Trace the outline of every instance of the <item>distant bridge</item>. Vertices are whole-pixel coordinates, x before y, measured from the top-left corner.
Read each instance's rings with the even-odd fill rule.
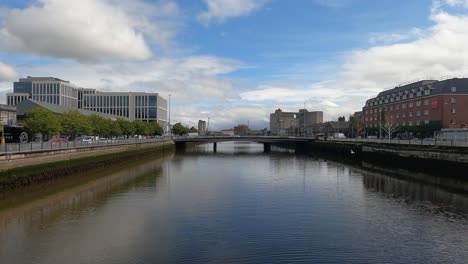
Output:
[[[294,143],[298,146],[302,146],[306,144],[300,144],[305,143],[316,141],[314,138],[301,137],[290,137],[268,136],[197,136],[193,137],[189,136],[182,136],[180,137],[174,137],[173,140],[176,144],[176,148],[185,148],[185,143],[191,142],[206,143],[213,143],[213,151],[216,152],[217,150],[217,142],[251,142],[262,143],[264,146],[264,151],[268,153],[271,149],[271,143]]]

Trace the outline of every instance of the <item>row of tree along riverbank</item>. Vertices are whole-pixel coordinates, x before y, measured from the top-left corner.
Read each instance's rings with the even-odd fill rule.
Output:
[[[43,182],[57,178],[74,175],[78,173],[85,172],[133,161],[140,159],[149,155],[162,156],[174,151],[174,143],[162,143],[155,144],[145,147],[140,145],[117,152],[95,154],[93,153],[89,156],[69,159],[52,162],[14,168],[0,172],[0,192],[9,191],[21,187]]]
[[[24,127],[25,131],[31,134],[41,134],[47,138],[57,135],[64,135],[72,139],[76,136],[81,135],[94,135],[104,137],[131,136],[138,135],[155,135],[159,136],[164,134],[164,130],[156,121],[147,123],[139,120],[131,121],[122,118],[114,121],[110,119],[95,115],[86,116],[77,111],[69,111],[59,116],[44,108],[37,108],[27,113],[24,123]]]

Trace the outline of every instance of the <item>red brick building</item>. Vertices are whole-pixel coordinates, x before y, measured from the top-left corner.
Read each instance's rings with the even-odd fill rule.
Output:
[[[247,125],[243,124],[240,124],[234,127],[234,135],[239,135],[244,136],[249,134],[249,127]]]
[[[442,123],[443,128],[453,128],[468,127],[468,78],[455,78],[441,81],[431,80],[424,80],[395,88],[379,93],[377,97],[367,100],[366,104],[363,108],[363,121],[366,128],[378,127],[381,119],[385,120],[397,126],[416,126],[420,124],[429,124],[430,121],[438,121]]]

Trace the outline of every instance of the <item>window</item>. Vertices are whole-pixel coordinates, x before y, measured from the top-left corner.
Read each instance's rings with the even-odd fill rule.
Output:
[[[393,110],[394,108],[392,104],[390,107],[390,110]]]
[[[451,122],[452,125],[455,125],[456,124],[456,120],[454,119],[452,119]]]
[[[402,126],[406,126],[406,122],[402,122]]]
[[[397,104],[395,107],[396,111],[397,110],[399,109],[399,105]]]
[[[429,124],[429,120],[424,120],[424,124]]]
[[[403,119],[404,118],[406,117],[406,113],[404,111],[402,114]]]
[[[417,93],[417,97],[420,97],[421,96],[421,92],[419,90]]]
[[[420,116],[421,115],[420,111],[416,111],[416,116]]]
[[[425,100],[424,103],[424,105],[429,105],[430,101],[429,100]]]
[[[403,95],[403,100],[407,99],[407,95]]]
[[[451,98],[451,103],[456,103],[456,98],[454,97]]]
[[[425,90],[424,93],[426,95],[430,95],[430,90]]]
[[[421,106],[421,101],[417,101],[416,104],[416,106]]]
[[[413,107],[413,102],[410,102],[408,105],[409,108]]]
[[[402,109],[405,109],[406,108],[406,104],[402,104]]]
[[[410,95],[409,93],[409,98],[414,98],[414,94],[412,92]]]
[[[412,117],[413,116],[413,112],[409,112],[409,117]]]
[[[408,125],[411,126],[413,125],[413,122],[411,121],[409,121]]]
[[[456,91],[456,87],[451,87],[451,92],[455,93]]]
[[[397,113],[396,116],[397,120],[399,117],[399,113]]]
[[[425,115],[429,115],[429,110],[424,110],[423,114]]]
[[[451,111],[452,114],[455,114],[456,113],[456,109],[454,108],[452,108]]]

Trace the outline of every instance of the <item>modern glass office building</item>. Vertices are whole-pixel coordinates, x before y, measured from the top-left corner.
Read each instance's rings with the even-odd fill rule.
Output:
[[[141,120],[145,122],[157,121],[163,128],[167,128],[167,100],[163,98],[157,93],[131,92],[101,92],[94,89],[77,87],[69,82],[57,78],[49,77],[33,77],[29,76],[26,78],[21,78],[18,82],[14,82],[13,93],[7,94],[7,104],[13,106],[25,100],[29,100],[67,107],[71,110],[76,109],[81,109],[111,115],[117,118],[121,117],[131,120]]]
[[[145,122],[157,121],[162,127],[166,127],[167,121],[167,102],[164,98],[160,97],[158,93],[119,92],[96,92],[93,94],[89,93],[87,94],[83,94],[83,107],[82,109],[121,117],[125,117],[131,120],[141,120]]]
[[[24,100],[30,99],[51,104],[60,105],[67,107],[74,108],[78,107],[78,88],[69,82],[57,78],[49,77],[33,77],[29,76],[26,78],[20,78],[18,82],[14,82],[13,93],[7,94],[7,105],[15,105]]]

